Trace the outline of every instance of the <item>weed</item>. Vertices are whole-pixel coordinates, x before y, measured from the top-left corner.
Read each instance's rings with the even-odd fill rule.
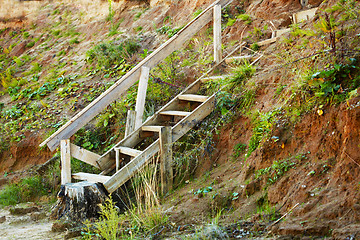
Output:
[[[245,24],[250,25],[252,22],[251,16],[247,14],[241,14],[237,16],[238,20],[239,18],[240,20],[245,22]]]
[[[0,204],[5,206],[12,205],[22,202],[32,201],[36,198],[47,194],[47,187],[40,176],[35,176],[31,177],[24,178],[19,184],[13,183],[5,186],[0,192]]]
[[[247,147],[247,145],[242,143],[238,143],[240,144],[236,144],[234,147],[233,152],[233,158],[237,159],[239,157],[244,153]]]
[[[99,67],[109,68],[114,65],[123,63],[124,59],[128,59],[139,49],[139,45],[135,39],[130,39],[124,41],[119,44],[112,42],[102,43],[96,46],[91,49],[86,53],[87,57],[87,61],[91,63],[95,61]]]
[[[29,41],[31,42],[27,43],[26,47],[28,48],[32,48],[35,44],[35,41]]]
[[[245,158],[249,157],[252,152],[256,150],[263,140],[267,138],[272,129],[272,127],[276,119],[276,115],[280,112],[277,110],[273,110],[275,111],[270,111],[266,113],[262,113],[258,112],[254,117],[254,121],[253,134],[251,138],[250,138],[248,150]]]

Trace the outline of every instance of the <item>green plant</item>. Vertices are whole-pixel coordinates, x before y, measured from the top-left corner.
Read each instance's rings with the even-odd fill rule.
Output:
[[[100,219],[96,220],[94,224],[91,224],[88,220],[84,223],[86,227],[82,234],[85,239],[94,239],[91,237],[96,236],[101,237],[101,239],[112,240],[116,240],[118,235],[120,228],[119,224],[121,224],[122,220],[121,216],[119,215],[118,210],[116,206],[110,195],[103,204],[100,204]]]
[[[255,115],[254,120],[253,134],[250,139],[248,149],[246,156],[246,158],[249,157],[252,152],[256,150],[263,140],[267,138],[272,129],[273,123],[275,122],[277,114],[279,113],[279,110],[274,110],[266,113],[261,113],[259,112]]]
[[[33,47],[35,45],[35,41],[29,41],[31,42],[27,43],[26,47],[29,48]]]
[[[247,14],[241,14],[237,16],[238,20],[239,18],[240,20],[245,22],[245,24],[250,25],[252,22],[251,16]]]
[[[236,158],[240,157],[240,155],[244,153],[247,147],[247,145],[242,143],[238,143],[240,144],[236,144],[234,147],[233,152],[233,157]]]
[[[129,59],[132,55],[136,53],[140,46],[135,39],[130,39],[124,41],[119,44],[115,44],[114,42],[101,43],[101,44],[95,46],[86,53],[87,57],[87,61],[91,63],[95,61],[99,67],[109,68],[114,65],[118,64],[122,64],[125,59]]]
[[[43,195],[47,194],[47,186],[42,180],[41,176],[35,176],[33,177],[27,177],[23,179],[20,183],[12,183],[4,187],[0,192],[0,204],[5,206],[12,205],[23,202],[31,201]]]

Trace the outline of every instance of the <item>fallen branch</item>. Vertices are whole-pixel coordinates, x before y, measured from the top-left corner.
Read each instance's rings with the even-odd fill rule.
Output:
[[[350,157],[348,153],[344,152],[347,157],[351,160],[357,165],[360,167],[360,164],[356,162],[353,158]]]

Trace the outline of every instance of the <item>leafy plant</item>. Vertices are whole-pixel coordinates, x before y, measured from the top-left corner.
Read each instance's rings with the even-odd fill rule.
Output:
[[[129,59],[132,55],[136,53],[140,46],[135,39],[130,39],[120,42],[122,43],[116,43],[112,41],[105,43],[100,44],[95,46],[86,53],[87,57],[87,61],[91,63],[96,61],[98,67],[102,67],[109,68],[112,66],[123,63],[124,59]]]
[[[247,14],[241,14],[237,16],[238,20],[239,18],[240,20],[245,22],[245,24],[250,25],[252,22],[251,16]]]
[[[4,187],[0,192],[0,204],[5,206],[12,205],[23,202],[27,202],[44,195],[47,194],[47,187],[40,176],[36,176],[30,177],[25,178],[19,183],[12,183]]]

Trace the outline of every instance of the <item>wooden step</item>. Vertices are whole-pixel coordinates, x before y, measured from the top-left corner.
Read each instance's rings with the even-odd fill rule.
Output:
[[[142,153],[142,151],[126,147],[117,147],[116,146],[115,151],[119,151],[121,153],[129,156],[136,157]]]
[[[237,61],[245,60],[249,60],[255,57],[254,55],[245,55],[241,56],[238,56],[230,57],[226,59],[225,60],[226,63],[231,63]]]
[[[190,113],[191,115],[191,112],[179,111],[164,111],[159,113],[162,115],[178,116],[185,117],[189,115]]]
[[[190,101],[197,102],[205,102],[208,98],[208,96],[199,95],[193,94],[182,94],[184,95],[179,95],[178,98],[180,100]]]
[[[91,182],[96,183],[98,182],[103,183],[109,180],[111,177],[109,176],[94,174],[87,173],[81,172],[77,173],[72,174],[72,177],[75,179]]]
[[[220,76],[213,76],[200,79],[201,82],[204,83],[208,81],[217,80],[225,79],[226,78],[230,77],[230,75],[222,75]]]
[[[255,43],[259,46],[262,46],[270,44],[275,42],[280,38],[278,37],[272,37],[274,38],[267,39],[260,42]]]
[[[164,126],[144,126],[140,129],[143,131],[156,132],[160,132],[160,129]]]

